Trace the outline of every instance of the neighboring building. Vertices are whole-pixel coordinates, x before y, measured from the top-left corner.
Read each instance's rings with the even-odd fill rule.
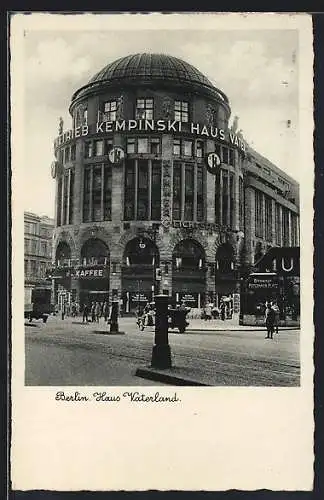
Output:
[[[125,312],[134,310],[140,301],[150,300],[158,291],[167,293],[176,300],[184,298],[194,307],[200,307],[207,301],[218,301],[221,296],[238,291],[241,273],[251,267],[271,246],[298,245],[298,184],[264,158],[249,148],[240,134],[229,128],[230,107],[228,98],[194,67],[174,57],[154,54],[138,54],[122,58],[108,65],[73,95],[70,109],[74,129],[64,132],[61,120],[59,135],[54,144],[55,160],[52,164],[52,175],[56,180],[56,209],[53,254],[55,265],[55,292],[58,303],[60,293],[68,293],[82,303],[116,297],[122,299]]]
[[[46,280],[46,270],[50,268],[52,263],[52,239],[54,227],[54,220],[44,216],[39,216],[29,212],[24,212],[24,259],[25,281],[25,285],[32,286],[46,286],[51,287],[50,281]]]

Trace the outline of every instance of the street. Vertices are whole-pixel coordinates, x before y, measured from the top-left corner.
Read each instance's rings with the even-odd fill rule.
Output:
[[[36,320],[25,326],[26,338],[26,356],[25,379],[26,385],[60,386],[138,386],[166,385],[158,382],[154,382],[135,376],[136,368],[150,366],[152,348],[154,341],[154,327],[147,327],[142,333],[137,329],[135,317],[119,318],[119,328],[124,334],[104,335],[110,330],[101,318],[99,323],[82,324],[81,318],[67,318],[63,320],[59,317],[50,316],[46,324]],[[172,356],[172,370],[184,377],[214,386],[298,386],[300,374],[299,351],[299,330],[282,330],[271,340],[265,339],[265,332],[258,329],[251,329],[229,330],[225,322],[224,328],[213,331],[203,330],[204,325],[196,330],[189,329],[185,334],[179,334],[174,330],[168,333]]]

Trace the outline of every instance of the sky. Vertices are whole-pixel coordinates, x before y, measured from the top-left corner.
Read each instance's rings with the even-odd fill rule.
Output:
[[[96,29],[83,23],[83,30],[74,24],[74,15],[62,22],[48,28],[45,23],[38,23],[37,29],[25,28],[23,39],[23,63],[22,78],[24,110],[25,161],[24,170],[24,209],[42,215],[53,216],[55,182],[50,175],[50,165],[54,158],[53,142],[58,133],[59,116],[63,117],[65,130],[71,128],[71,118],[68,112],[72,94],[102,68],[117,58],[140,52],[164,53],[183,59],[197,68],[229,97],[232,112],[230,123],[236,114],[239,118],[239,128],[248,144],[298,181],[299,177],[296,158],[298,147],[298,31],[294,29],[245,29],[238,29],[224,19],[221,29],[213,29],[213,23],[195,22],[194,15],[188,25],[171,24],[165,15],[158,22],[150,23],[150,16],[146,16],[143,26],[138,24],[138,15],[122,18],[119,23],[106,22],[103,18]],[[290,127],[286,126],[290,119]]]

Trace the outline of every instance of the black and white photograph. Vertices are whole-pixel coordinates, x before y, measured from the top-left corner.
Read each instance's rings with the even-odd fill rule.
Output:
[[[24,411],[23,393],[31,397],[49,392],[52,405],[79,410],[96,405],[141,405],[182,406],[185,394],[198,394],[218,405],[217,391],[238,396],[264,394],[264,400],[293,393],[301,404],[302,396],[309,400],[307,415],[311,415],[312,301],[312,252],[312,68],[311,21],[308,15],[277,15],[261,14],[134,14],[64,15],[47,13],[12,16],[11,62],[13,255],[14,267],[13,308],[13,387],[17,389],[19,411]],[[272,458],[268,475],[282,485]],[[287,465],[287,486],[298,480]],[[85,487],[84,479],[78,477],[70,488]],[[211,470],[203,480],[207,486],[213,483]],[[305,476],[310,487],[311,467],[305,467]],[[298,441],[289,451],[299,457]],[[262,424],[273,427],[272,416]],[[241,405],[235,409],[249,419]],[[200,484],[197,476],[188,485]],[[61,456],[55,448],[55,461]]]

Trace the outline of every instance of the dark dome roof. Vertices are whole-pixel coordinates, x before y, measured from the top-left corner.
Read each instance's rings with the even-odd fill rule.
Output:
[[[72,101],[87,93],[88,90],[96,88],[103,85],[116,83],[124,80],[131,81],[141,80],[152,81],[156,80],[187,84],[207,90],[213,94],[219,99],[228,103],[227,97],[220,91],[198,70],[190,64],[178,58],[163,54],[154,54],[144,53],[142,54],[135,54],[120,58],[106,66],[101,70],[83,87],[76,91],[72,98]]]

